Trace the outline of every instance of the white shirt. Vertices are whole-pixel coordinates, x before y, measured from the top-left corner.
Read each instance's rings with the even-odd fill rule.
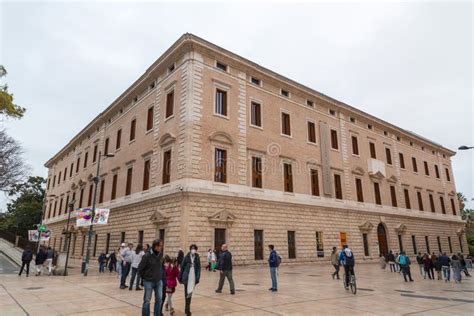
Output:
[[[142,251],[138,254],[137,255],[135,251],[132,254],[132,260],[131,264],[132,268],[138,268],[138,266],[140,263],[145,253]]]

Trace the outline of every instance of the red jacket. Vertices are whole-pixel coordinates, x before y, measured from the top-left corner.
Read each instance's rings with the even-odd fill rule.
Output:
[[[171,288],[175,288],[177,285],[177,279],[179,275],[179,270],[178,266],[173,266],[175,267],[171,268],[171,265],[167,265],[166,268],[166,287]]]

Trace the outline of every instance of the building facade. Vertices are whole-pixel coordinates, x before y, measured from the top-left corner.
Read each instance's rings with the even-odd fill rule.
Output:
[[[227,242],[237,264],[266,263],[267,245],[274,244],[286,262],[326,261],[332,247],[348,243],[361,261],[378,258],[379,254],[404,249],[409,255],[418,252],[462,252],[467,250],[450,160],[455,153],[433,142],[370,115],[291,80],[191,34],[184,34],[129,88],[46,163],[48,174],[44,222],[53,233],[49,244],[57,249],[65,249],[65,234],[68,204],[74,200],[74,208],[92,206],[96,167],[100,154],[115,154],[101,161],[97,198],[98,208],[110,208],[109,224],[95,227],[96,233],[92,241],[92,255],[117,248],[120,242],[147,243],[160,236],[165,242],[165,252],[176,253],[179,248],[187,249],[189,244],[196,243],[203,252]],[[86,253],[87,230],[75,227],[73,220],[69,226],[72,231],[71,254],[78,259]]]

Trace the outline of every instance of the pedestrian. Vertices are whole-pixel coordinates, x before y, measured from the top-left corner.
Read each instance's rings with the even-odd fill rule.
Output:
[[[379,260],[380,268],[383,270],[387,269],[386,268],[386,259],[382,253],[379,256]]]
[[[461,270],[465,273],[466,277],[471,277],[467,268],[467,264],[465,258],[464,260],[464,256],[460,253],[458,253],[458,257],[460,261],[461,265]]]
[[[117,259],[116,255],[115,250],[113,250],[109,257],[108,264],[109,272],[116,271],[117,269]]]
[[[138,291],[143,289],[141,288],[140,287],[140,276],[138,273],[138,267],[145,253],[141,244],[138,244],[134,252],[132,252],[132,257],[131,266],[132,272],[130,281],[129,290],[133,290],[133,285],[135,281],[135,276],[136,278],[136,290]]]
[[[184,258],[184,251],[180,248],[179,248],[177,256],[177,260],[180,267],[182,263]]]
[[[331,263],[333,266],[335,270],[332,274],[332,275],[333,280],[336,276],[338,280],[340,279],[339,274],[339,266],[338,262],[339,254],[336,247],[333,247],[331,255]]]
[[[406,255],[404,251],[401,251],[399,258],[399,261],[400,265],[403,275],[405,282],[408,282],[407,277],[408,276],[409,281],[411,282],[415,281],[412,278],[411,274],[410,265],[411,263],[409,257],[407,256]]]
[[[274,245],[270,244],[268,247],[270,252],[269,259],[268,258],[269,265],[272,284],[271,288],[269,290],[273,292],[277,292],[278,290],[277,274],[279,266],[281,262],[281,259],[277,253],[274,249]]]
[[[120,289],[124,289],[127,288],[126,281],[127,278],[130,271],[132,261],[132,257],[133,251],[132,252],[133,244],[131,243],[130,242],[126,248],[125,246],[121,253],[122,261],[122,269],[120,285]]]
[[[46,253],[46,257],[45,264],[47,267],[48,271],[48,275],[51,275],[52,270],[53,266],[54,252],[51,247],[48,247]]]
[[[35,259],[36,271],[37,272],[36,275],[37,276],[41,275],[44,263],[46,260],[46,256],[47,256],[46,252],[41,246],[40,249],[37,254]]]
[[[395,267],[397,272],[401,273],[401,266],[399,260],[399,258],[400,256],[398,252],[396,253],[395,254]]]
[[[28,246],[26,246],[26,247],[22,254],[21,261],[22,259],[22,264],[21,268],[19,272],[19,275],[20,277],[23,271],[25,267],[26,269],[26,275],[28,278],[29,274],[30,262],[32,261],[33,257],[33,253],[30,247]]]
[[[161,307],[162,291],[162,267],[163,263],[162,244],[160,239],[153,240],[151,251],[147,252],[142,258],[138,267],[138,272],[140,276],[144,281],[144,295],[142,309],[142,316],[150,316],[150,305],[153,291],[155,295],[154,314],[156,316],[161,314],[160,307]]]
[[[454,279],[456,283],[461,283],[462,280],[461,271],[462,268],[461,263],[459,259],[456,255],[453,255],[451,259],[451,264],[453,271],[453,279]]]
[[[192,295],[194,291],[196,285],[199,284],[201,271],[200,259],[197,252],[198,248],[194,243],[190,247],[190,251],[182,260],[180,268],[180,273],[178,278],[179,282],[184,285],[185,305],[185,316],[191,316],[191,303]]]
[[[171,258],[167,255],[165,255],[164,258],[162,265],[162,289],[162,294],[160,310],[160,315],[162,316],[164,315],[163,312],[164,303],[166,299],[167,295],[166,290],[166,268],[165,263],[171,261]]]
[[[442,268],[441,264],[439,260],[439,258],[441,255],[441,253],[439,257],[437,256],[433,253],[431,257],[432,263],[437,275],[437,280],[442,280]]]
[[[447,253],[443,253],[438,259],[438,261],[441,266],[445,282],[449,282],[450,280],[450,265],[451,259],[445,254]]]
[[[210,272],[211,271],[212,257],[212,249],[209,249],[207,255],[207,263],[206,270]]]
[[[125,249],[126,245],[125,243],[122,243],[120,247],[118,248],[116,253],[117,259],[117,273],[119,278],[121,278],[122,272],[122,268],[123,262],[122,253]]]
[[[387,258],[390,268],[391,273],[392,272],[396,272],[395,261],[395,257],[392,251],[393,250],[390,250],[388,255]]]
[[[428,254],[425,253],[423,260],[425,275],[425,280],[426,278],[426,274],[427,274],[429,279],[432,280],[434,279],[433,265],[431,260]]]
[[[230,287],[230,291],[231,295],[235,295],[235,290],[234,283],[232,275],[232,255],[228,248],[227,244],[223,244],[221,248],[222,252],[219,256],[218,263],[218,270],[220,270],[220,277],[218,287],[215,292],[218,293],[222,293],[222,289],[224,284],[225,278],[227,278]]]
[[[418,252],[418,255],[416,256],[416,260],[419,267],[419,271],[421,276],[426,279],[426,275],[424,271],[423,256],[422,257],[421,252]]]
[[[166,271],[166,294],[165,310],[170,312],[171,315],[175,314],[174,313],[174,309],[172,306],[172,297],[175,292],[175,291],[177,284],[177,280],[179,276],[179,268],[176,257],[169,260],[169,261],[166,265],[165,271]]]
[[[98,258],[99,268],[99,273],[104,273],[105,271],[106,263],[107,259],[106,254],[102,252],[99,256]]]
[[[217,262],[216,250],[214,249],[211,254],[211,268],[213,272],[216,272]]]
[[[144,249],[143,249],[145,253],[146,255],[146,253],[151,251],[150,245],[149,244],[145,244]]]

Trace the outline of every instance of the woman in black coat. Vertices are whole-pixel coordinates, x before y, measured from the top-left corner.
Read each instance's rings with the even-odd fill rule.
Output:
[[[185,299],[185,313],[187,316],[191,314],[190,308],[192,295],[195,287],[200,281],[201,267],[200,260],[199,256],[197,252],[198,247],[193,243],[190,247],[190,251],[184,258],[182,262],[179,277],[179,282],[184,285]]]

